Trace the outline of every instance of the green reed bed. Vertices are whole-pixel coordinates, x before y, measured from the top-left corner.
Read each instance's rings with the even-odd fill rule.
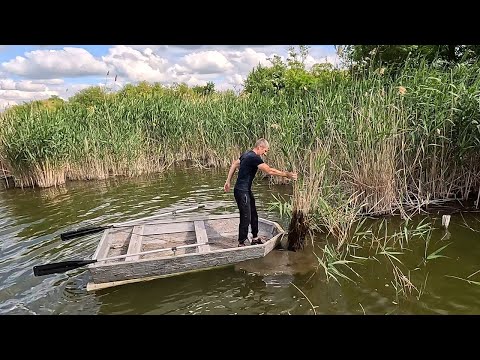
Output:
[[[478,65],[468,66],[460,65],[447,69],[424,64],[413,66],[408,63],[394,78],[388,70],[374,69],[355,76],[337,70],[316,85],[286,89],[274,95],[217,93],[205,96],[154,85],[143,84],[115,94],[107,94],[93,103],[66,102],[54,108],[47,108],[23,106],[3,114],[0,135],[0,150],[2,161],[15,178],[18,186],[51,186],[63,183],[68,179],[94,179],[117,175],[132,176],[143,173],[162,171],[176,161],[190,160],[200,166],[226,166],[259,137],[266,137],[272,146],[267,161],[275,167],[297,171],[301,177],[295,185],[291,206],[292,213],[302,213],[304,226],[299,238],[303,238],[307,227],[325,230],[340,238],[339,246],[347,240],[352,225],[361,214],[379,215],[401,213],[404,217],[437,202],[476,195],[480,187],[479,130],[480,112],[479,99],[480,79]]]
[[[336,92],[322,89],[315,94],[316,100],[314,117],[317,128],[310,127],[310,133],[322,142],[333,139],[332,146],[323,146],[329,149],[326,171],[323,177],[330,180],[322,183],[318,191],[326,193],[327,187],[332,186],[328,196],[319,196],[319,202],[323,205],[314,223],[338,236],[340,246],[350,235],[350,228],[361,214],[380,215],[398,213],[405,217],[430,205],[443,201],[466,198],[477,193],[480,187],[479,149],[480,127],[479,75],[478,67],[465,68],[462,64],[448,70],[423,65],[416,67],[407,65],[395,80],[376,71],[372,71],[357,79],[353,79],[336,87]],[[294,192],[293,206],[302,202],[303,192]],[[306,162],[308,155],[297,163]],[[319,170],[308,172],[315,176]],[[300,188],[304,183],[299,182],[295,185]]]

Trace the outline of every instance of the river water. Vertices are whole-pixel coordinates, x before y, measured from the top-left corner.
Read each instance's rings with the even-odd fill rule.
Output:
[[[89,258],[93,255],[101,235],[95,234],[67,241],[60,241],[60,233],[82,226],[124,221],[202,204],[207,206],[194,212],[201,214],[225,214],[237,211],[232,192],[224,194],[223,185],[226,174],[217,170],[182,168],[168,170],[165,174],[133,178],[116,178],[103,181],[69,182],[60,188],[38,189],[0,188],[0,314],[315,314],[480,314],[480,214],[476,213],[452,215],[448,232],[441,228],[441,216],[430,215],[428,219],[434,226],[427,247],[424,239],[411,240],[400,260],[411,269],[410,278],[420,291],[408,296],[397,296],[389,261],[363,261],[352,266],[362,278],[349,277],[354,281],[339,280],[340,284],[326,276],[317,259],[325,240],[320,233],[302,252],[275,250],[265,257],[226,267],[90,292],[85,291],[90,276],[84,267],[64,273],[40,277],[33,276],[32,266],[53,262]],[[254,185],[259,216],[279,222],[287,229],[288,223],[268,207],[275,197],[292,194],[289,185],[270,186],[265,180],[257,179]],[[448,244],[439,257],[421,265],[421,254],[429,254]]]

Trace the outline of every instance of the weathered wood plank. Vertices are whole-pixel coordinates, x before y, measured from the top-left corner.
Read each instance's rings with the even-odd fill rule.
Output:
[[[148,236],[151,235],[157,235],[173,233],[190,232],[194,232],[194,226],[193,222],[178,222],[176,223],[154,224],[149,225],[145,225],[144,235]]]
[[[178,216],[167,219],[156,220],[152,220],[140,223],[136,225],[159,224],[166,224],[182,222],[190,222],[202,220],[224,219],[233,218],[239,218],[239,213],[232,213],[234,214],[214,215],[207,215],[185,216]],[[123,226],[113,227],[116,228],[121,228],[125,226]]]
[[[135,283],[154,280],[164,278],[171,277],[176,275],[192,273],[213,269],[213,267],[209,268],[195,269],[178,273],[153,276],[146,277],[126,280],[115,281],[102,283],[95,283],[91,282],[87,283],[87,291],[94,291],[112,287],[117,286],[133,283]],[[219,266],[215,266],[216,270],[220,267],[225,267],[231,265],[229,264]]]
[[[110,230],[111,229],[106,229],[103,234],[98,246],[92,258],[93,259],[103,258],[107,255],[109,247],[109,243],[108,238]]]
[[[251,246],[231,249],[223,249],[205,253],[198,253],[179,255],[174,257],[151,259],[146,260],[142,259],[135,262],[125,262],[109,263],[102,266],[96,265],[89,269],[91,273],[94,283],[100,283],[140,278],[170,274],[174,274],[197,269],[201,269],[235,263],[264,256],[264,245]]]
[[[139,225],[141,226],[134,226],[133,229],[129,245],[127,252],[127,254],[134,254],[140,252],[141,252],[142,242],[144,229],[144,225]],[[130,256],[125,258],[125,261],[135,261],[139,259],[139,255],[133,255],[135,256]]]
[[[265,219],[263,218],[259,218],[259,222],[262,222],[266,224],[273,225],[277,224],[277,223],[270,220]]]
[[[223,219],[228,220],[232,219],[236,223],[232,224],[233,228],[238,227],[239,215],[237,212],[232,214],[220,215],[201,215],[168,219],[155,220],[154,222],[147,222],[141,224],[146,225],[145,234],[149,234],[149,235],[166,233],[168,231],[175,233],[176,231],[181,232],[184,226],[186,226],[185,231],[194,231],[193,224],[194,221],[202,221],[209,222],[212,220],[221,220]],[[261,218],[259,218],[259,227],[260,231],[265,227],[272,226],[271,231],[265,230],[272,235],[276,234],[275,228],[279,232],[284,230],[277,223],[272,221]],[[211,225],[206,224],[207,234],[209,237],[212,230],[215,231],[216,226],[213,222]],[[172,226],[163,230],[159,230],[156,226],[161,225],[166,224]],[[189,225],[175,225],[180,223],[191,223]],[[230,232],[230,230],[222,232]],[[155,227],[155,230],[151,227]],[[178,226],[178,228],[174,227]]]
[[[134,227],[126,227],[124,228],[119,228],[121,229],[114,228],[110,228],[109,233],[107,238],[111,248],[117,248],[122,247],[126,245],[126,247],[125,251],[127,250],[131,235],[133,228]]]
[[[280,241],[282,236],[283,236],[284,232],[281,232],[268,241],[264,244],[262,245],[264,248],[264,256],[265,256],[269,253],[278,245]]]
[[[218,232],[218,233],[210,231],[207,230],[207,234],[209,241],[220,238],[238,238],[238,231],[228,232]],[[267,240],[271,238],[272,234],[268,232],[265,232],[261,230],[260,229],[258,235],[261,237],[265,237],[268,239]]]
[[[197,243],[202,244],[206,244],[208,241],[208,239],[205,227],[204,221],[194,221],[194,225],[195,229]],[[197,252],[199,253],[203,253],[211,251],[210,250],[210,246],[208,245],[202,245],[197,248]]]
[[[146,236],[144,232],[143,246],[155,246],[159,247],[171,242],[173,247],[176,243],[179,245],[186,243],[196,242],[196,236],[194,231],[190,232],[179,233],[171,234],[160,234],[150,235]]]
[[[228,232],[212,232],[207,230],[207,235],[210,240],[217,238],[222,238],[237,237],[238,239],[238,231]]]
[[[277,223],[266,219],[260,218],[259,217],[259,222],[265,224],[271,225],[271,234],[273,235],[284,231],[282,227]]]

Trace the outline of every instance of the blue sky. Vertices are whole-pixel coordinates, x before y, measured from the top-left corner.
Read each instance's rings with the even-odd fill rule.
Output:
[[[56,95],[66,99],[84,88],[94,85],[106,85],[109,89],[117,90],[129,83],[137,83],[141,81],[159,82],[165,85],[184,82],[191,86],[205,84],[212,80],[218,90],[228,89],[241,90],[245,79],[250,70],[258,64],[269,65],[267,58],[278,55],[284,58],[288,55],[288,45],[40,45],[21,46],[17,45],[0,45],[0,111],[8,106],[39,99],[43,99]],[[306,62],[307,68],[315,63],[328,61],[337,64],[338,58],[333,45],[312,45]]]

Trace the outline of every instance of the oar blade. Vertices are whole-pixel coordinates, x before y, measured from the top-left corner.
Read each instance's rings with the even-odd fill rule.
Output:
[[[111,226],[101,226],[99,227],[88,227],[82,228],[75,230],[62,233],[60,236],[63,241],[95,233],[100,232],[110,227]]]
[[[98,260],[93,259],[89,260],[77,260],[67,261],[49,264],[34,266],[33,271],[35,276],[42,276],[51,274],[56,273],[61,273],[83,266],[96,262]]]

